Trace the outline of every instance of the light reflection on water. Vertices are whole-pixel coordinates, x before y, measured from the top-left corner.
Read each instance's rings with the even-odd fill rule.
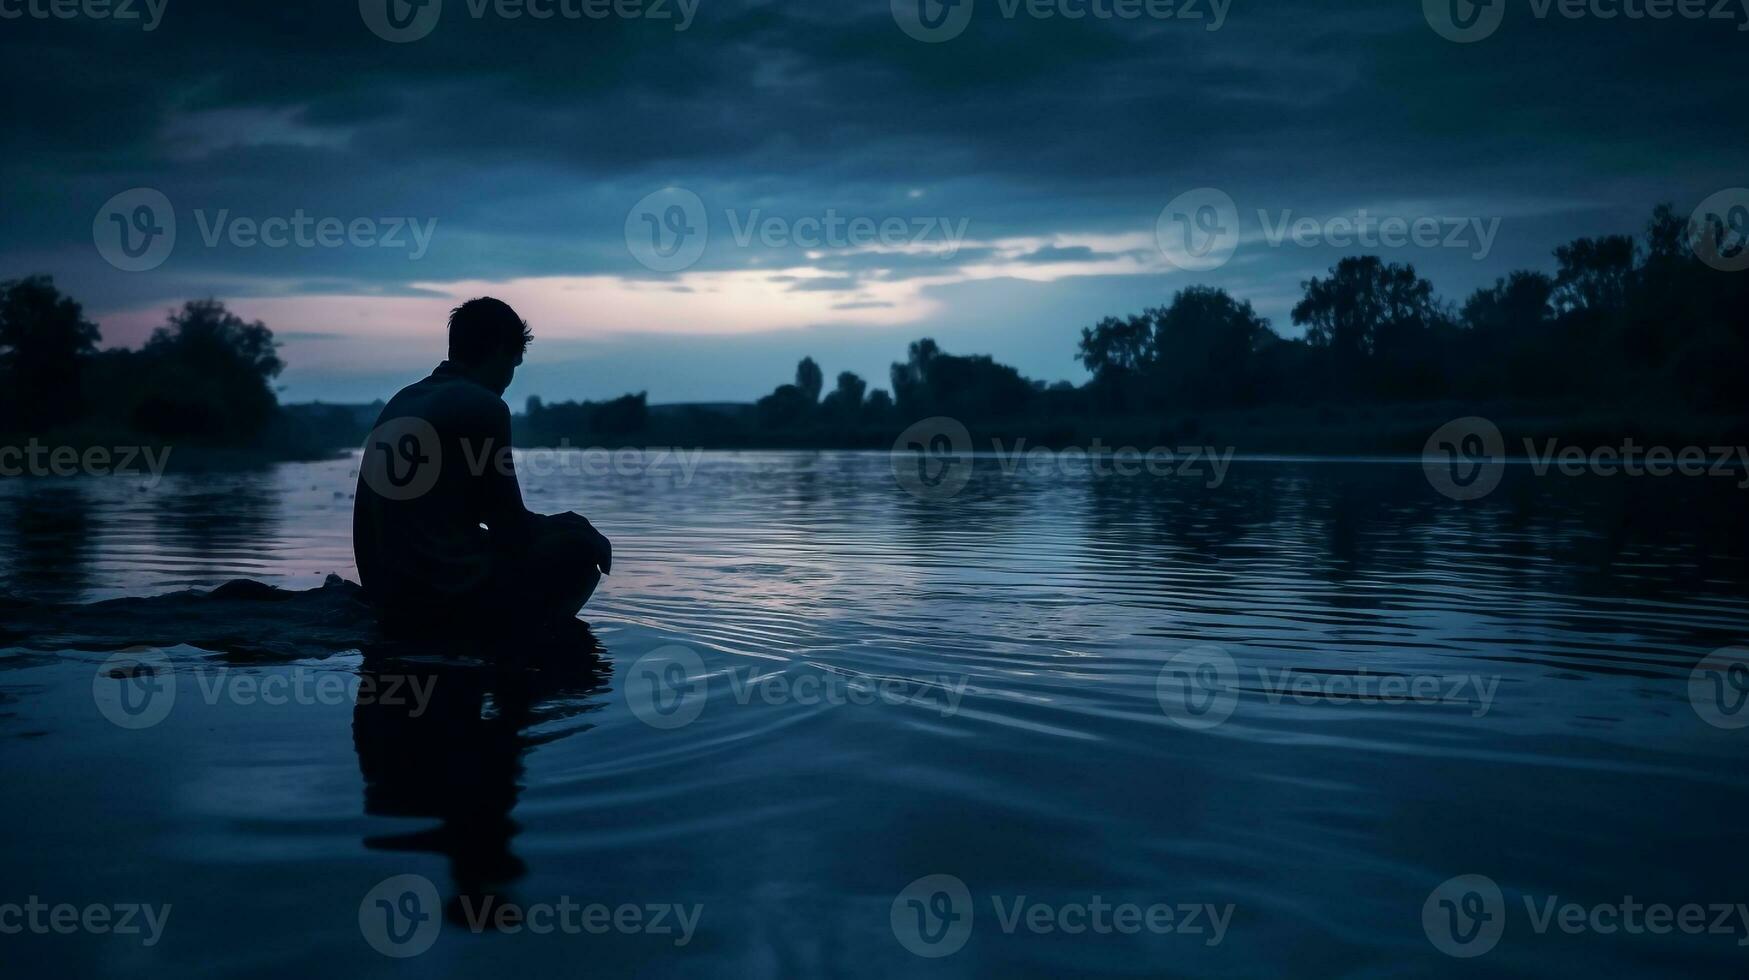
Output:
[[[586,963],[603,971],[1006,975],[1170,973],[1201,975],[1442,973],[1465,967],[1433,950],[1419,922],[1428,890],[1454,874],[1489,874],[1508,892],[1595,901],[1742,901],[1743,737],[1702,723],[1688,700],[1689,671],[1708,652],[1745,641],[1745,508],[1729,481],[1537,477],[1518,467],[1489,499],[1461,504],[1435,494],[1416,465],[1239,461],[1223,481],[1003,473],[991,459],[952,501],[923,502],[899,490],[881,453],[709,453],[696,473],[591,479],[548,470],[524,480],[532,509],[583,511],[615,540],[615,572],[586,612],[611,667],[600,676],[541,677],[431,665],[445,695],[424,720],[338,707],[189,702],[148,732],[114,730],[90,709],[91,653],[48,663],[16,654],[0,677],[8,784],[34,786],[34,805],[11,813],[4,879],[97,896],[127,891],[174,896],[180,917],[154,951],[67,944],[53,953],[119,971],[372,973],[388,965],[358,938],[357,899],[389,874],[424,873],[449,897],[494,879],[523,901],[595,900],[704,903],[699,937],[680,950],[647,936],[474,936],[452,926],[419,967],[453,974]],[[298,589],[349,576],[352,462],[344,460],[240,474],[170,477],[153,489],[118,481],[0,483],[0,592],[42,600],[101,600],[255,578]],[[1488,968],[1541,974],[1598,965],[1687,974],[1741,960],[1733,938],[1535,934],[1519,905]],[[1234,903],[1229,935],[1215,948],[1188,937],[1004,933],[990,898],[1083,901],[1095,893],[1114,901]],[[941,961],[912,957],[893,936],[888,909],[905,884],[928,873],[959,876],[979,904],[968,948]],[[643,724],[628,705],[628,680],[640,657],[673,643],[698,654],[709,695],[696,721],[669,731]],[[1228,721],[1204,732],[1173,723],[1157,683],[1170,656],[1212,644],[1233,659],[1239,696]],[[1299,677],[1436,677],[1451,704],[1297,698],[1280,690]],[[751,678],[785,691],[799,679],[890,678],[909,694],[866,704],[771,702]],[[354,676],[381,666],[346,653],[304,666]]]

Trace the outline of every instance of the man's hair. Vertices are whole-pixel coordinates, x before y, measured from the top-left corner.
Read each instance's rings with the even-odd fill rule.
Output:
[[[506,303],[491,297],[481,297],[470,300],[452,309],[449,319],[449,359],[461,363],[477,363],[495,353],[507,352],[524,353],[533,337],[525,321]]]

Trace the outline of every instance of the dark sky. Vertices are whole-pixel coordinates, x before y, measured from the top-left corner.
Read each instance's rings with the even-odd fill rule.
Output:
[[[459,298],[491,292],[527,315],[538,339],[512,396],[598,397],[647,388],[653,402],[752,398],[786,379],[801,354],[885,386],[887,367],[913,338],[932,335],[950,352],[989,352],[1036,377],[1081,379],[1073,348],[1081,326],[1163,301],[1189,283],[1224,285],[1287,332],[1299,282],[1352,252],[1415,264],[1452,301],[1514,267],[1550,268],[1552,247],[1578,235],[1639,230],[1657,201],[1686,211],[1712,192],[1745,184],[1745,0],[1732,0],[1725,19],[1603,17],[1619,0],[1570,18],[1536,0],[1498,0],[1476,11],[1464,0],[1220,1],[967,0],[923,13],[947,18],[935,41],[919,41],[918,0],[644,1],[637,17],[589,17],[614,5],[590,0],[485,5],[482,0],[303,0],[293,3],[132,0],[139,19],[40,16],[51,0],[0,0],[0,97],[5,103],[0,277],[48,271],[103,325],[107,343],[135,343],[180,300],[213,294],[272,327],[284,341],[286,399],[369,400],[422,373],[442,354],[442,316]],[[1232,258],[1214,268],[1184,258],[1167,203],[1215,201],[1203,187],[1233,200]],[[176,241],[140,272],[106,260],[142,200],[169,202]],[[1361,247],[1340,235],[1360,215],[1436,222],[1437,242]],[[310,222],[303,243],[261,244],[251,234],[301,215]],[[1493,32],[1465,44],[1448,40],[1452,2]],[[1226,213],[1193,208],[1203,234],[1229,234]],[[390,2],[416,39],[388,42]],[[1316,230],[1272,242],[1272,230],[1305,217]],[[812,236],[836,217],[840,236]]]

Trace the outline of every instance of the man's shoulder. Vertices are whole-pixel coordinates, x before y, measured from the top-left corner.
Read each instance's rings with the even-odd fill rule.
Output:
[[[501,398],[483,386],[463,378],[434,374],[400,390],[385,406],[382,418],[387,419],[410,414],[427,416],[434,422],[439,419],[472,418],[495,419],[509,414],[508,406]]]
[[[416,419],[428,426],[441,440],[501,438],[511,425],[510,409],[496,394],[480,385],[461,379],[435,375],[403,388],[385,406],[376,424],[376,428],[410,419]]]

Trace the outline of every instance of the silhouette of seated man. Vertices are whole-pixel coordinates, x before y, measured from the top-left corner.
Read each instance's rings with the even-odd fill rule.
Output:
[[[475,298],[453,309],[449,319],[449,357],[428,377],[399,391],[385,406],[365,446],[355,500],[353,536],[356,561],[365,592],[391,631],[433,634],[539,632],[571,623],[611,565],[611,545],[581,514],[536,515],[525,508],[511,453],[511,413],[502,398],[532,338],[525,322],[506,304],[494,298]]]

